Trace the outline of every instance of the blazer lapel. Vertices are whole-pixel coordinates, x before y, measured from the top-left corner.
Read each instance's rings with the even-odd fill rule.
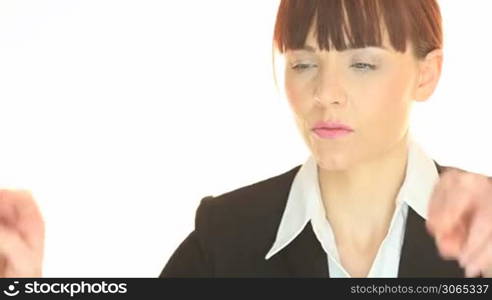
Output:
[[[441,257],[438,250],[433,237],[428,232],[425,225],[425,219],[419,215],[409,206],[405,230],[405,234],[400,259],[398,277],[464,277],[464,271],[455,260],[446,260]],[[434,161],[439,174],[441,173],[441,166]]]
[[[295,277],[329,277],[327,256],[320,243],[316,237],[312,228],[311,222],[308,222],[301,233],[288,245],[282,251],[288,270],[290,276]]]
[[[398,272],[398,277],[465,277],[464,271],[455,260],[445,260],[440,256],[433,237],[427,231],[425,224],[425,220],[409,206],[405,229],[405,233],[401,253]],[[313,231],[311,222],[308,222],[301,233],[297,237],[276,255],[281,256],[276,258],[283,262],[290,277],[329,277],[329,269],[327,255],[316,237]],[[441,173],[441,166],[434,161],[439,174]]]
[[[420,216],[409,206],[404,239],[399,266],[398,277],[464,277],[464,272],[455,260],[445,260],[440,256],[433,237],[427,231],[425,224],[425,219]]]
[[[401,253],[398,273],[398,277],[464,277],[464,270],[460,268],[459,264],[453,260],[444,260],[439,254],[434,239],[427,231],[425,225],[425,220],[409,206],[406,224],[404,240]],[[321,245],[317,239],[312,229],[312,224],[308,222],[301,233],[285,248],[282,251],[290,276],[295,277],[330,277],[327,256]]]
[[[276,254],[266,261],[262,258],[256,267],[256,270],[261,270],[262,276],[275,277],[328,277],[328,270],[327,257],[321,245],[317,239],[312,228],[311,222],[307,222],[302,231],[288,244]],[[260,252],[263,256],[271,246],[274,241],[287,202],[288,194],[282,194],[277,191],[289,191],[295,176],[301,167],[300,165],[291,170],[282,177],[279,185],[272,189],[272,193],[267,196],[272,201],[264,201],[264,203],[274,203],[268,209],[267,225],[261,224],[256,224],[263,229],[257,231],[263,233],[266,247],[261,249]]]

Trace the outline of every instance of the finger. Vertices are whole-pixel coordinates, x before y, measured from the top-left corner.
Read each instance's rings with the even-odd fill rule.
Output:
[[[440,176],[439,179],[435,185],[430,200],[428,204],[428,225],[429,229],[433,229],[434,222],[440,218],[443,209],[446,205],[451,193],[454,192],[453,188],[457,186],[457,181],[459,178],[459,174],[461,174],[457,169],[453,168],[445,167]]]
[[[43,249],[45,228],[43,219],[41,213],[30,192],[25,190],[1,190],[0,193],[1,202],[6,206],[10,205],[11,209],[16,213],[13,213],[15,221],[13,225],[13,229],[18,230],[21,236],[28,244],[31,248],[40,250]]]
[[[0,227],[0,256],[5,260],[4,265],[4,273],[0,275],[7,277],[39,277],[41,273],[41,258],[34,253],[21,238],[18,233],[5,227]]]
[[[453,232],[448,234],[442,235],[436,237],[436,241],[439,252],[442,257],[446,259],[457,259],[459,256],[467,235],[465,226],[458,226]]]
[[[32,249],[43,249],[44,245],[45,225],[39,208],[36,204],[30,192],[28,191],[19,191],[19,204],[24,204],[18,206],[19,210],[18,228],[21,232]]]
[[[17,211],[15,208],[15,204],[12,201],[11,197],[4,195],[6,194],[6,190],[0,190],[0,222],[1,224],[9,227],[14,226],[18,218]]]
[[[479,275],[486,270],[490,269],[492,266],[492,242],[489,241],[482,251],[467,264],[465,269],[466,277],[475,277]]]
[[[430,221],[433,225],[434,231],[439,231],[442,233],[446,233],[451,231],[460,223],[464,222],[464,218],[476,209],[479,198],[475,189],[479,190],[477,187],[479,181],[476,177],[469,174],[462,174],[460,179],[455,179],[457,183],[453,186],[450,186],[451,182],[448,182],[446,197],[445,201],[441,201],[440,210],[436,212]]]
[[[468,236],[459,259],[460,264],[464,265],[468,264],[469,260],[474,257],[483,249],[486,244],[492,240],[492,209],[487,211],[483,211],[477,212],[475,217],[472,220],[469,230]]]
[[[1,275],[1,274],[5,274],[7,270],[7,260],[4,256],[0,255],[0,277]]]

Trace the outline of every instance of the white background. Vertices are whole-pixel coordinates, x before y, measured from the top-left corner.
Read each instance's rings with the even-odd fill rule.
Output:
[[[217,195],[281,173],[303,162],[309,153],[296,129],[288,104],[274,89],[271,59],[272,32],[278,1],[270,1],[157,1],[61,0],[39,1],[1,0],[0,8],[0,188],[29,188],[41,207],[46,223],[46,248],[44,277],[156,277],[178,245],[193,228],[195,211],[200,199],[207,195]],[[429,102],[417,104],[412,115],[412,132],[426,151],[440,163],[492,175],[491,108],[492,41],[487,38],[486,28],[492,28],[492,20],[488,14],[492,7],[491,1],[443,1],[441,5],[445,28],[445,63],[439,87]]]

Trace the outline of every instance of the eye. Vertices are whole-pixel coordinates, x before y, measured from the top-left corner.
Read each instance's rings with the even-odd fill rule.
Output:
[[[356,70],[365,71],[374,70],[376,69],[376,65],[365,63],[356,63],[351,66],[352,67],[356,69]]]
[[[310,64],[295,64],[297,65],[293,65],[291,68],[297,71],[302,71],[308,69],[310,67],[316,67],[316,65]]]

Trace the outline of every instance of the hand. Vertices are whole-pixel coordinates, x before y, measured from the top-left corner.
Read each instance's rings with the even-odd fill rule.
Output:
[[[443,167],[444,169],[434,189],[433,194],[429,203],[428,216],[426,223],[427,229],[436,239],[436,243],[441,256],[445,258],[458,260],[460,264],[465,270],[466,277],[475,277],[481,275],[485,277],[492,277],[492,179],[482,175],[463,171],[455,168]]]
[[[0,190],[0,277],[41,277],[42,273],[42,265],[44,246],[44,234],[45,230],[42,216],[31,195],[28,191],[20,190]]]

